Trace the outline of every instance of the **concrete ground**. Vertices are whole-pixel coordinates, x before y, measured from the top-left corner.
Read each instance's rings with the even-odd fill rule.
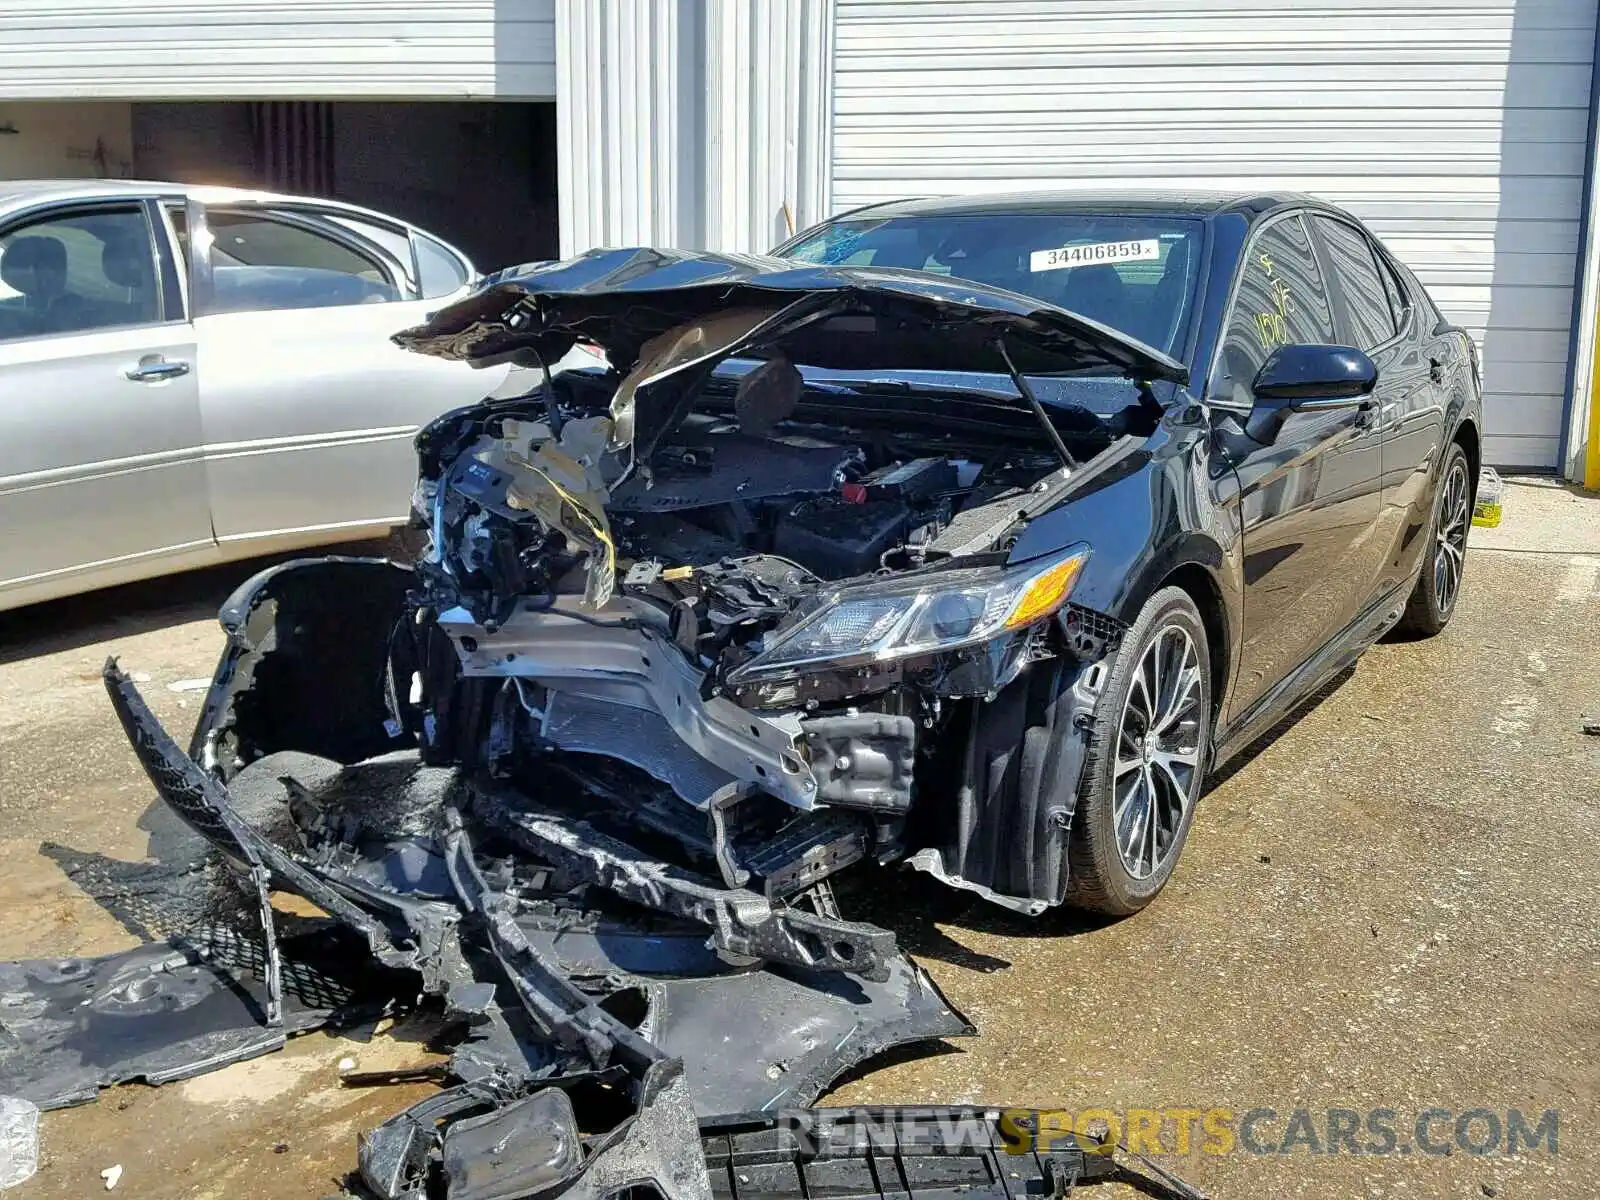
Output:
[[[1592,907],[1600,882],[1600,738],[1581,733],[1581,715],[1600,707],[1600,501],[1544,483],[1512,486],[1500,531],[1474,530],[1464,594],[1454,624],[1434,641],[1382,643],[1291,726],[1216,783],[1200,806],[1184,857],[1166,894],[1138,918],[1105,925],[1061,913],[1030,922],[910,880],[895,907],[871,915],[892,925],[982,1035],[857,1075],[824,1101],[835,1103],[969,1102],[1088,1108],[1207,1111],[1237,1142],[1228,1154],[1198,1127],[1184,1155],[1172,1119],[1157,1134],[1165,1165],[1219,1197],[1570,1197],[1595,1194],[1600,1166],[1600,930]],[[0,958],[80,954],[126,948],[134,939],[63,876],[46,843],[137,861],[147,853],[150,792],[105,701],[98,670],[108,652],[151,679],[143,688],[172,730],[191,726],[200,696],[183,682],[209,676],[220,643],[211,612],[250,565],[142,584],[0,617]],[[123,1166],[119,1190],[140,1197],[327,1196],[354,1164],[355,1135],[427,1092],[425,1085],[352,1092],[336,1084],[341,1058],[369,1069],[427,1060],[405,1029],[302,1037],[282,1053],[173,1086],[113,1088],[95,1106],[44,1114],[40,1172],[11,1194],[29,1200],[100,1193],[102,1168]],[[1458,1114],[1559,1111],[1558,1150],[1432,1155],[1413,1137],[1416,1114],[1438,1106],[1424,1132],[1448,1145]],[[1370,1109],[1395,1109],[1393,1154],[1313,1153],[1304,1135],[1327,1141],[1331,1108],[1357,1110],[1366,1148]],[[1469,1118],[1468,1140],[1481,1145],[1490,1129],[1483,1114]],[[1267,1154],[1243,1145],[1245,1115],[1257,1108],[1250,1139]]]

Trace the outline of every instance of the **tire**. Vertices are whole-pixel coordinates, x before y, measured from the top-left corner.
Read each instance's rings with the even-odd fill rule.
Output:
[[[1117,650],[1091,724],[1088,755],[1069,850],[1070,872],[1069,903],[1115,916],[1129,915],[1145,907],[1165,887],[1186,840],[1207,767],[1212,716],[1212,684],[1207,633],[1196,604],[1184,589],[1168,586],[1149,599]],[[1155,690],[1155,737],[1149,737],[1148,699]],[[1148,810],[1153,788],[1157,821],[1140,820],[1141,810]],[[1153,663],[1162,668],[1157,682]]]
[[[1419,577],[1398,624],[1400,630],[1421,637],[1433,636],[1444,629],[1455,610],[1464,576],[1465,554],[1475,489],[1466,455],[1460,444],[1452,443],[1446,455],[1433,505],[1433,513]]]

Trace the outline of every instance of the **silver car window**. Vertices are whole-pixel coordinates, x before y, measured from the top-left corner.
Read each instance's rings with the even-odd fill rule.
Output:
[[[457,255],[435,239],[419,232],[413,232],[419,267],[421,294],[424,299],[431,299],[450,294],[466,283],[470,276],[470,268]]]
[[[410,244],[405,230],[398,227],[383,225],[364,219],[329,210],[315,210],[317,216],[346,228],[357,235],[368,239],[391,255],[406,275],[408,283],[414,283],[414,271]]]
[[[171,226],[173,235],[181,261],[179,265],[186,274],[190,268],[190,253],[187,209],[183,203],[164,203],[162,208]]]
[[[136,203],[72,209],[13,226],[0,235],[0,340],[140,325],[161,321],[161,298],[149,225],[144,208]]]
[[[375,254],[366,253],[339,239],[259,211],[207,207],[213,286],[212,312],[225,312],[310,308],[390,302],[403,299],[392,273]]]

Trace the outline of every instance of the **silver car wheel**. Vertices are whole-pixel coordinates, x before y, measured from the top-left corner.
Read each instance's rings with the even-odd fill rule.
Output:
[[[1435,598],[1441,615],[1449,613],[1459,592],[1463,571],[1468,526],[1470,522],[1468,481],[1465,464],[1459,461],[1453,465],[1445,482],[1436,534],[1436,548],[1433,566]]]
[[[1122,864],[1133,878],[1146,879],[1157,873],[1175,849],[1186,812],[1198,789],[1203,692],[1200,660],[1189,630],[1176,623],[1161,627],[1147,647],[1131,680],[1121,719],[1113,777],[1113,823]]]

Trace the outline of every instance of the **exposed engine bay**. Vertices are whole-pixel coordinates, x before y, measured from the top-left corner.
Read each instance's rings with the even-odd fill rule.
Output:
[[[977,539],[948,537],[955,515],[989,504],[990,526],[974,533],[1006,532],[1001,522],[1032,487],[1064,472],[1060,460],[1026,427],[982,446],[976,439],[909,430],[877,430],[818,420],[785,422],[784,427],[753,435],[736,417],[696,413],[655,453],[648,478],[637,473],[607,498],[619,568],[651,561],[699,568],[724,559],[781,559],[804,570],[814,583],[918,566],[971,550]],[[473,417],[483,432],[462,454],[492,468],[443,463],[425,488],[442,483],[449,490],[442,528],[458,565],[481,575],[486,591],[503,596],[548,588],[562,591],[561,552],[572,547],[535,545],[539,530],[513,496],[519,465],[564,448],[541,418],[542,400]],[[505,557],[508,550],[520,561],[541,562],[540,571],[519,575]]]
[[[860,577],[893,575],[1005,548],[1005,536],[1025,521],[1031,495],[1051,495],[1071,474],[1027,429],[982,446],[976,440],[797,421],[757,437],[734,420],[696,413],[653,458],[648,477],[637,472],[609,495],[589,467],[563,478],[562,470],[598,454],[593,430],[604,418],[568,418],[558,439],[541,415],[545,401],[536,398],[450,415],[448,434],[437,425],[425,432],[418,509],[433,539],[422,568],[429,580],[491,632],[519,612],[559,606],[564,597],[582,597],[586,612],[616,605],[654,610],[640,620],[664,619],[675,643],[700,666],[732,669],[760,653],[764,638],[805,601],[832,585]],[[427,473],[438,442],[460,451]]]
[[[757,437],[726,417],[697,413],[655,454],[648,488],[636,473],[586,522],[573,502],[591,495],[574,475],[557,482],[596,418],[567,417],[560,440],[533,411],[541,401],[461,415],[478,436],[422,486],[434,542],[417,567],[428,594],[427,620],[451,641],[444,671],[417,689],[419,704],[444,692],[449,710],[476,714],[479,727],[434,732],[443,758],[482,755],[491,771],[511,777],[548,771],[551,750],[621,758],[659,781],[690,806],[755,814],[768,796],[805,811],[824,804],[870,817],[849,833],[848,860],[893,848],[916,791],[918,730],[940,730],[947,700],[995,692],[1030,661],[1050,653],[1037,626],[993,646],[972,637],[986,616],[976,595],[932,590],[920,620],[930,637],[959,647],[819,672],[782,665],[784,636],[848,580],[945,578],[939,564],[988,561],[1034,497],[1069,478],[1058,459],[1023,436],[951,454],[948,438],[848,428],[819,421],[788,422]],[[606,776],[605,764],[562,758],[563,767],[591,779]],[[773,864],[767,890],[783,893],[794,864]],[[772,856],[756,846],[747,857],[759,868]],[[835,850],[829,867],[849,865]]]

